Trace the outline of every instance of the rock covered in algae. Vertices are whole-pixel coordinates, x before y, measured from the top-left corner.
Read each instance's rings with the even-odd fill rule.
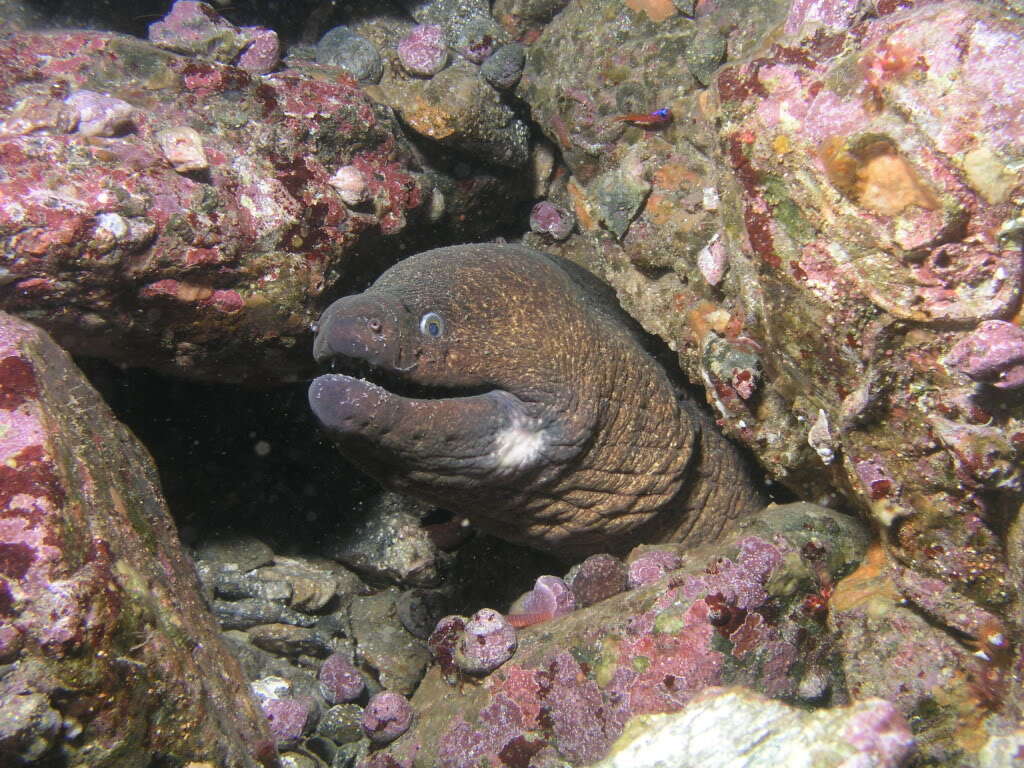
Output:
[[[803,495],[858,507],[890,545],[886,555],[930,589],[899,580],[895,593],[931,620],[914,635],[925,648],[954,647],[964,639],[954,599],[930,600],[935,583],[1016,631],[1022,554],[1018,516],[1024,496],[1024,411],[1019,395],[1022,268],[1020,216],[1024,89],[1010,63],[1024,54],[1021,19],[994,2],[907,3],[801,2],[760,3],[747,24],[722,23],[742,5],[726,1],[656,20],[642,10],[654,4],[570,4],[534,42],[519,91],[565,160],[564,174],[547,195],[572,204],[581,232],[550,247],[586,265],[612,282],[630,314],[669,343],[690,379],[702,382],[722,428],[749,447],[772,477]],[[937,717],[910,718],[926,753],[975,757],[982,738],[955,740]],[[987,671],[1005,684],[980,686],[991,707],[977,716],[993,731],[1007,728],[1022,688],[1011,674]],[[724,60],[713,72],[690,69],[674,42],[713,33],[712,25],[726,38]],[[649,182],[647,197],[629,217],[613,218],[604,180],[617,176]],[[669,106],[677,119],[658,129],[622,125],[617,116]],[[950,713],[971,709],[978,676],[956,662],[965,679],[943,706]],[[890,658],[887,634],[855,634],[865,642],[860,657]],[[896,664],[890,685],[914,692],[919,682]],[[582,42],[574,59],[556,54],[571,38]]]
[[[76,353],[196,379],[254,383],[285,382],[307,374],[309,330],[318,297],[335,279],[349,280],[369,242],[388,237],[387,261],[397,259],[410,242],[449,237],[470,241],[495,224],[495,213],[473,214],[498,192],[506,220],[511,214],[510,189],[500,171],[463,168],[457,178],[420,158],[389,111],[378,107],[352,78],[309,63],[261,76],[215,61],[175,54],[126,36],[86,31],[12,33],[0,42],[0,197],[11,202],[0,209],[0,307],[38,323]],[[526,155],[525,127],[517,152]]]
[[[476,685],[459,688],[457,679],[446,680],[443,668],[432,667],[412,699],[417,721],[383,755],[404,765],[468,768],[504,754],[545,754],[573,765],[587,765],[605,756],[632,715],[677,711],[709,685],[744,685],[772,697],[791,697],[822,704],[843,701],[845,690],[837,671],[833,637],[818,614],[802,609],[807,598],[820,592],[822,579],[837,578],[856,567],[867,543],[865,533],[853,519],[809,504],[770,507],[762,517],[748,519],[723,544],[690,552],[685,566],[653,585],[621,593],[592,605],[519,631],[516,654]]]
[[[0,653],[6,669],[0,684],[0,761],[13,766],[48,761],[105,766],[138,759],[204,760],[237,768],[278,764],[266,721],[200,595],[194,567],[183,551],[160,491],[156,471],[146,450],[114,416],[66,355],[45,333],[12,316],[0,312],[0,433],[2,517],[0,521]]]

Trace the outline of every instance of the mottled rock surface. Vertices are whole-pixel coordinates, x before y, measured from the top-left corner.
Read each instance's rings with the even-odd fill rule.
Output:
[[[809,712],[739,689],[711,689],[697,697],[676,714],[640,715],[627,723],[623,736],[613,745],[610,757],[595,764],[593,768],[771,768],[782,765],[788,768],[838,768],[861,765],[877,768],[898,768],[912,752],[914,743],[906,720],[884,699],[868,699],[849,706]]]
[[[373,101],[349,75],[310,63],[260,77],[227,65],[169,53],[137,39],[94,32],[13,33],[0,39],[0,243],[0,306],[44,326],[72,351],[198,379],[266,384],[300,378],[308,369],[309,323],[316,317],[318,297],[341,276],[342,282],[363,279],[398,258],[411,242],[475,239],[497,223],[492,212],[476,217],[473,210],[516,189],[497,172],[462,168],[457,180],[443,164],[435,169],[409,144],[389,109]],[[363,201],[350,206],[330,182],[337,169],[352,166],[364,174]],[[180,165],[180,151],[165,156],[168,129],[193,137],[188,163]],[[79,122],[81,94],[90,94],[94,117]]]
[[[469,767],[526,749],[531,756],[543,750],[573,765],[585,765],[604,757],[632,715],[677,711],[708,685],[734,684],[748,686],[767,695],[823,703],[845,701],[832,639],[818,617],[802,609],[804,599],[820,589],[819,579],[840,576],[855,567],[866,546],[866,536],[855,520],[811,505],[799,504],[772,508],[763,516],[740,523],[738,531],[720,546],[695,550],[686,566],[653,586],[620,594],[592,606],[520,631],[517,653],[479,684],[462,686],[446,681],[441,669],[433,666],[412,699],[417,714],[412,729],[396,741],[387,754],[408,766]]]
[[[910,637],[857,629],[848,660],[875,695],[893,695],[921,741],[922,753],[971,762],[983,742],[981,728],[1002,732],[1020,711],[1021,688],[1007,660],[986,671],[969,673],[965,654],[984,640],[981,624],[962,621],[969,614],[991,615],[1014,638],[1019,630],[1022,549],[1017,519],[1024,499],[1024,404],[1021,399],[1022,157],[1024,90],[1013,63],[1021,59],[1024,24],[1001,3],[959,2],[864,3],[837,1],[699,4],[658,21],[644,11],[660,3],[570,3],[532,44],[519,92],[566,162],[547,196],[575,212],[580,233],[546,246],[592,268],[615,286],[624,305],[646,328],[666,339],[690,380],[703,383],[723,429],[752,450],[769,475],[802,496],[857,508],[874,523],[894,574],[894,613]],[[888,662],[858,664],[857,659],[891,659],[894,644],[949,650],[951,680],[940,703],[929,703],[931,686]],[[675,117],[671,125],[649,130],[614,119],[623,114],[667,107]],[[956,741],[958,713],[971,711],[971,740]],[[571,44],[578,56],[560,55]]]
[[[201,597],[193,565],[183,552],[161,495],[155,470],[146,449],[115,418],[67,357],[45,334],[22,320],[0,313],[0,644],[4,667],[0,679],[0,763],[22,766],[44,758],[90,766],[144,766],[152,760],[207,761],[226,766],[276,765],[276,755],[264,720]]]

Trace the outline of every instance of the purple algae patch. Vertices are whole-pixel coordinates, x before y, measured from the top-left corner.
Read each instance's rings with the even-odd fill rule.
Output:
[[[0,410],[13,410],[27,400],[38,398],[38,388],[34,370],[29,362],[18,356],[9,356],[0,361]]]
[[[674,552],[663,550],[651,550],[641,554],[628,564],[627,583],[629,589],[637,589],[654,583],[659,580],[667,573],[678,568],[682,565],[682,559]]]
[[[34,445],[24,448],[0,466],[0,511],[0,517],[18,513],[18,510],[12,510],[9,505],[14,496],[21,494],[47,499],[55,507],[60,507],[64,503],[65,495],[62,484],[53,464],[46,458],[42,446]]]
[[[22,542],[0,542],[0,573],[10,578],[19,580],[23,578],[36,558],[35,549]]]
[[[540,716],[542,724],[547,724],[552,733],[554,746],[571,763],[590,763],[603,757],[624,726],[626,715],[625,708],[609,706],[597,685],[587,678],[580,666],[569,653],[564,652],[557,655],[549,665],[547,671],[540,673],[544,701]]]

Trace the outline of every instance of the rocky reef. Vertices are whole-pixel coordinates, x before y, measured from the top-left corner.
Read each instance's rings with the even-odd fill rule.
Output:
[[[1021,590],[1024,579],[1024,320],[1023,316],[1024,8],[1018,0],[419,0],[270,3],[46,3],[63,28],[45,30],[38,4],[0,0],[0,311],[0,435],[6,475],[0,526],[0,763],[54,765],[198,764],[315,767],[644,765],[666,739],[679,746],[658,766],[723,765],[756,741],[751,764],[961,766],[1010,767],[1024,750]],[[360,291],[393,262],[433,246],[504,238],[567,257],[608,281],[679,382],[699,393],[722,431],[745,450],[775,500],[813,502],[772,506],[713,550],[641,546],[623,561],[605,554],[569,568],[478,535],[461,519],[376,490],[340,465],[329,471],[301,398],[285,385],[311,376],[312,321],[337,296]],[[156,459],[183,545],[179,543],[149,457],[50,338],[69,351]]]

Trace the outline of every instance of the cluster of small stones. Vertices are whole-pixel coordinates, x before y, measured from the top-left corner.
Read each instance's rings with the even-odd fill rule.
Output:
[[[426,610],[408,606],[416,591],[385,590],[374,592],[353,572],[333,561],[294,556],[280,557],[258,539],[243,537],[203,543],[196,552],[198,571],[211,606],[230,645],[238,655],[270,725],[270,730],[286,765],[307,766],[310,752],[329,765],[347,765],[367,754],[372,745],[389,742],[408,729],[413,714],[407,699],[426,667],[425,645],[412,632],[421,632],[413,618]]]
[[[505,40],[505,35],[490,16],[482,12],[462,20],[451,20],[447,23],[420,23],[407,30],[393,47],[402,71],[415,77],[428,78],[435,76],[457,59],[479,65],[481,78],[499,90],[511,90],[518,82],[524,68],[526,55],[524,46],[518,42]],[[344,70],[363,83],[378,83],[385,73],[385,58],[379,48],[370,38],[345,25],[331,29],[322,36],[316,47],[316,59],[319,64]]]

